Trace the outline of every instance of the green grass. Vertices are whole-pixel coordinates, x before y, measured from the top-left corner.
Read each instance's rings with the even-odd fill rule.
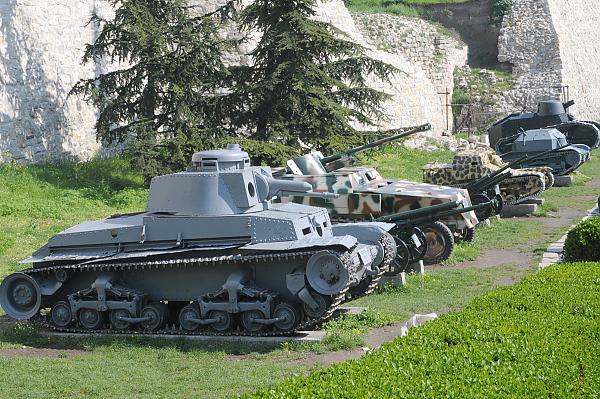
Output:
[[[474,300],[465,310],[446,315],[417,329],[411,330],[407,336],[384,345],[378,350],[357,360],[335,365],[324,370],[312,372],[308,377],[294,377],[283,383],[244,397],[253,398],[287,398],[291,397],[330,398],[335,393],[336,397],[351,398],[415,397],[424,398],[450,397],[454,398],[527,397],[595,398],[600,391],[600,304],[600,263],[579,263],[562,265],[548,268],[512,287],[499,288]]]
[[[382,0],[345,0],[345,3],[350,10],[354,12],[375,13],[385,13],[413,17],[417,17],[422,15],[422,11],[414,6],[422,6],[440,4],[450,4],[463,3],[470,0],[404,0],[400,1]]]
[[[441,162],[451,162],[453,155],[452,151],[441,149],[430,152],[410,149],[402,145],[389,145],[384,147],[379,151],[375,151],[370,154],[360,156],[359,159],[362,164],[367,164],[377,168],[381,175],[387,178],[408,180],[421,182],[423,174],[422,169],[425,164],[433,160],[437,160]]]

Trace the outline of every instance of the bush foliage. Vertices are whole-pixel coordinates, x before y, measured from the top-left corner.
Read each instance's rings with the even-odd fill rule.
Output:
[[[388,344],[358,360],[337,364],[324,370],[313,372],[306,376],[294,376],[283,384],[245,397],[250,398],[405,398],[413,397],[426,398],[559,397],[595,397],[600,391],[600,364],[597,357],[600,352],[600,307],[598,303],[600,286],[600,263],[578,263],[547,268],[511,287],[502,287],[477,299],[464,311],[446,315],[422,327],[410,331],[407,336]]]
[[[570,261],[600,261],[600,218],[594,217],[579,223],[568,233],[564,248],[564,259]]]

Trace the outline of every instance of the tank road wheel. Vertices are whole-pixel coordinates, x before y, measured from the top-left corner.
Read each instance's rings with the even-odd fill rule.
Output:
[[[286,303],[279,303],[275,308],[272,317],[282,319],[274,324],[276,328],[280,331],[285,332],[289,332],[295,330],[300,323],[301,316],[299,311],[296,306]]]
[[[39,285],[33,277],[23,273],[13,273],[4,279],[0,286],[0,304],[6,313],[12,318],[19,320],[23,320],[31,318],[39,311],[41,304],[41,293]]]
[[[73,315],[69,303],[65,301],[60,301],[55,303],[52,307],[50,312],[50,316],[52,323],[56,326],[60,328],[66,328],[70,326],[73,322]]]
[[[104,323],[104,314],[95,309],[82,309],[78,312],[78,316],[79,324],[84,328],[90,330],[97,330],[101,328]]]
[[[449,258],[453,250],[454,244],[453,234],[447,226],[439,221],[422,226],[427,239],[427,251],[423,260],[425,264],[429,265],[439,263]]]
[[[217,319],[219,320],[209,325],[211,328],[218,332],[224,332],[233,329],[235,322],[233,316],[227,312],[223,311],[216,310],[212,310],[207,313],[207,319]]]
[[[411,260],[411,254],[409,248],[403,240],[396,236],[394,237],[397,247],[396,257],[393,260],[390,266],[390,270],[385,275],[396,275],[404,271],[409,264]]]
[[[251,333],[257,333],[261,331],[267,326],[254,322],[255,319],[265,319],[264,315],[261,311],[257,310],[251,310],[247,311],[241,312],[240,323],[243,329]]]
[[[142,318],[147,318],[149,319],[140,323],[141,327],[146,330],[151,331],[159,330],[165,326],[167,322],[169,317],[168,313],[168,309],[166,305],[162,303],[151,303],[143,308],[140,314]]]
[[[123,309],[116,309],[109,312],[109,320],[113,328],[117,330],[122,331],[129,329],[131,323],[125,321],[119,319],[123,317],[128,318],[132,316],[127,310]]]
[[[309,318],[314,319],[318,319],[324,315],[327,311],[331,302],[329,297],[314,293],[310,293],[312,297],[317,304],[316,309],[313,309],[305,303],[303,303],[303,309],[305,313]]]
[[[201,319],[201,313],[198,304],[188,304],[181,309],[179,313],[178,321],[182,329],[190,332],[195,331],[199,328],[200,325],[190,320],[195,319]]]

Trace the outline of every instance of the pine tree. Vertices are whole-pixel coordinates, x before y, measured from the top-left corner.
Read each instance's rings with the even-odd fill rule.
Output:
[[[71,94],[80,94],[99,109],[96,125],[97,138],[106,144],[128,141],[136,163],[147,177],[185,166],[189,161],[189,154],[197,149],[209,147],[212,140],[227,133],[223,128],[228,97],[219,94],[230,85],[231,77],[229,69],[222,61],[222,53],[236,44],[219,36],[219,27],[234,14],[234,2],[230,1],[212,13],[200,15],[186,0],[110,0],[116,11],[114,18],[109,21],[94,13],[89,23],[99,24],[101,30],[95,42],[86,46],[83,62],[114,61],[125,67],[80,81],[71,89]]]
[[[325,141],[335,135],[354,133],[353,122],[374,126],[385,114],[381,104],[390,97],[385,93],[371,88],[367,85],[366,77],[372,75],[389,82],[389,77],[397,71],[393,66],[367,56],[365,47],[351,41],[345,34],[328,23],[315,21],[315,0],[255,0],[242,11],[241,18],[243,29],[259,31],[260,37],[259,43],[251,53],[254,65],[237,69],[239,84],[235,91],[238,101],[244,104],[244,108],[235,121],[236,125],[255,132],[254,137],[261,140],[287,139],[287,143],[292,143],[295,136],[313,143]]]

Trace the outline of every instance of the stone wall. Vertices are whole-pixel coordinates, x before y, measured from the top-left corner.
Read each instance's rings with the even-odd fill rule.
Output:
[[[506,95],[504,107],[509,111],[523,108],[534,109],[539,99],[560,98],[562,86],[569,85],[570,97],[576,101],[576,105],[570,109],[578,118],[600,118],[600,70],[596,62],[600,56],[600,32],[597,27],[597,23],[600,19],[600,3],[596,0],[513,0],[512,12],[504,18],[499,41],[499,61],[512,63],[516,79],[515,88]]]
[[[107,6],[100,1],[82,0],[40,1],[36,0],[8,0],[0,2],[1,23],[0,28],[0,152],[3,158],[10,158],[20,161],[39,161],[49,158],[74,156],[84,158],[92,156],[100,147],[95,138],[93,127],[96,118],[95,111],[79,99],[67,97],[68,91],[78,79],[103,72],[103,65],[81,65],[80,60],[85,44],[93,40],[98,27],[84,26],[95,8],[100,11]]]
[[[94,9],[109,17],[111,12],[104,0],[5,0],[0,3],[1,24],[0,29],[0,160],[14,159],[20,162],[36,162],[58,158],[88,159],[104,149],[96,142],[94,128],[96,111],[80,98],[66,96],[68,91],[79,79],[93,77],[115,66],[107,65],[80,65],[85,45],[92,42],[98,33],[98,27],[86,24]],[[444,98],[437,92],[452,86],[452,72],[454,65],[464,63],[464,48],[456,42],[435,41],[439,35],[433,26],[423,21],[382,17],[381,23],[393,22],[400,35],[388,46],[377,44],[377,35],[365,34],[364,28],[369,22],[369,17],[361,17],[357,26],[341,0],[327,0],[318,3],[318,19],[331,22],[354,40],[368,47],[370,55],[396,66],[400,71],[389,84],[372,79],[372,86],[388,92],[393,98],[385,105],[389,118],[380,124],[382,129],[428,122],[432,123],[435,135],[445,129]],[[251,40],[241,52],[227,56],[230,62],[247,63],[251,60],[242,53],[251,49]],[[199,3],[208,11],[223,0],[208,0]],[[236,28],[232,27],[224,34],[237,35]]]

